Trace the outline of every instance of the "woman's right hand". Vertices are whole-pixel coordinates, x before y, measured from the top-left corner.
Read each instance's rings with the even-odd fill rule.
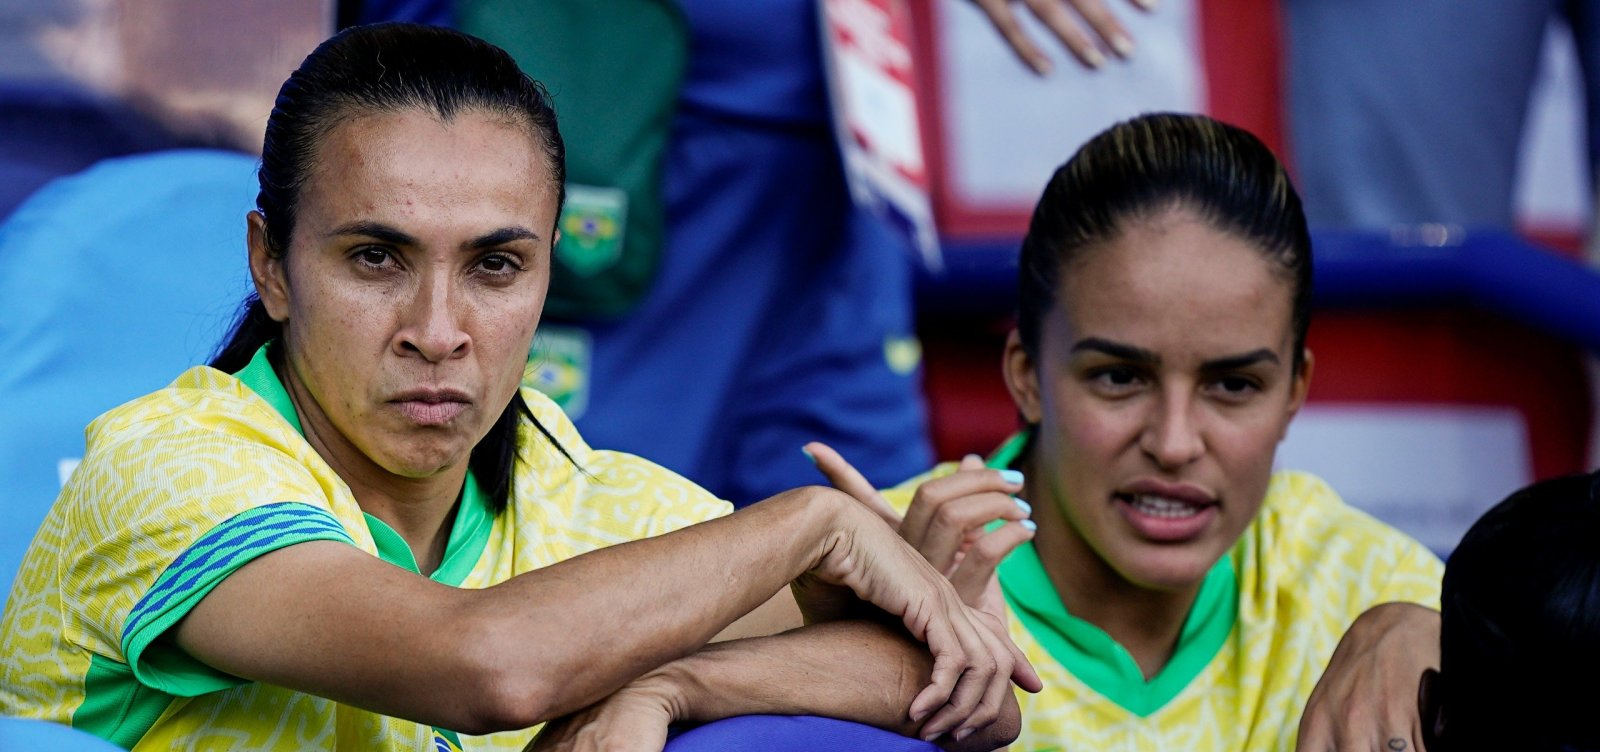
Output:
[[[948,580],[915,550],[900,539],[896,532],[853,500],[837,505],[839,522],[816,567],[806,576],[849,588],[856,596],[900,619],[911,635],[927,645],[933,660],[930,684],[916,696],[908,711],[912,721],[924,722],[919,735],[926,739],[948,732],[962,736],[995,720],[1013,683],[1029,692],[1038,692],[1043,684],[1019,649],[1010,640],[1002,620],[967,606]]]

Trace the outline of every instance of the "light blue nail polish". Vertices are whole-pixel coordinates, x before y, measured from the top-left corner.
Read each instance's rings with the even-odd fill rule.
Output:
[[[812,464],[815,465],[817,464],[817,460],[810,450],[804,447],[801,447],[801,451]]]
[[[1031,515],[1032,511],[1032,506],[1026,501],[1020,498],[1014,496],[1012,497],[1019,508],[1027,515]]]
[[[1026,519],[1021,521],[1021,525],[1027,529],[1031,531],[1036,531],[1037,527],[1036,523],[1030,519]]]
[[[1006,469],[999,472],[1003,481],[1007,483],[1021,485],[1024,481],[1024,475],[1019,471],[1012,469]]]

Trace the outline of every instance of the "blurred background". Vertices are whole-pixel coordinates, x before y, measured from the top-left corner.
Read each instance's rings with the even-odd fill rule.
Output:
[[[1021,65],[978,8],[965,0],[720,0],[577,2],[254,0],[0,0],[0,352],[0,478],[0,571],[7,582],[40,519],[82,452],[82,428],[96,415],[209,358],[246,293],[243,214],[253,207],[255,159],[276,88],[312,47],[342,25],[395,18],[457,26],[503,45],[553,92],[576,171],[552,306],[531,358],[526,381],[561,400],[592,445],[627,449],[668,465],[740,504],[816,478],[797,450],[807,437],[832,440],[878,484],[895,484],[937,460],[990,451],[1019,426],[998,374],[1001,345],[1010,326],[1017,245],[1043,183],[1082,141],[1115,121],[1150,110],[1202,111],[1255,131],[1292,167],[1314,226],[1318,307],[1309,338],[1318,362],[1310,400],[1279,453],[1279,465],[1319,472],[1349,500],[1446,553],[1477,514],[1521,484],[1596,466],[1593,350],[1600,345],[1600,285],[1591,251],[1600,3],[1571,0],[1164,0],[1152,11],[1105,0],[1136,43],[1132,55],[1086,71],[1030,17],[1023,27],[1055,64],[1045,77]],[[774,184],[738,194],[738,217],[706,220],[728,178],[699,166],[715,156]],[[770,216],[778,229],[750,246],[752,217]],[[844,355],[817,345],[859,335],[866,344]],[[639,150],[617,127],[659,133]],[[606,184],[606,172],[630,172],[632,183]]]

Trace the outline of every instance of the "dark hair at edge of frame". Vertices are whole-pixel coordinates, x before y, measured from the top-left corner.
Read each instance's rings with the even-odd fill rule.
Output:
[[[1442,586],[1441,665],[1439,684],[1445,721],[1440,752],[1477,752],[1481,750],[1600,750],[1600,733],[1591,720],[1596,692],[1589,686],[1600,664],[1600,550],[1600,473],[1547,479],[1517,491],[1482,516],[1465,535],[1449,559]]]
[[[1118,238],[1129,222],[1175,208],[1189,210],[1215,228],[1254,244],[1265,256],[1279,264],[1292,286],[1293,361],[1296,373],[1301,368],[1309,323],[1312,280],[1311,242],[1301,201],[1281,163],[1259,139],[1243,129],[1200,115],[1156,113],[1118,123],[1090,140],[1054,173],[1034,211],[1020,253],[1018,331],[1026,352],[1037,359],[1043,319],[1055,304],[1063,271],[1087,250]]]
[[[523,73],[508,53],[478,38],[452,30],[414,24],[386,23],[347,28],[320,44],[283,83],[267,122],[256,206],[265,219],[267,245],[274,254],[286,253],[293,231],[300,192],[314,166],[319,144],[334,127],[356,115],[413,109],[431,112],[447,122],[468,109],[500,114],[525,124],[542,147],[557,194],[557,217],[565,197],[564,146],[548,91]],[[508,502],[517,447],[517,425],[519,412],[574,466],[578,464],[562,444],[535,418],[519,391],[472,453],[468,465],[498,511]],[[272,320],[254,293],[245,300],[240,316],[210,366],[230,373],[242,369],[261,346],[282,336],[281,324]]]

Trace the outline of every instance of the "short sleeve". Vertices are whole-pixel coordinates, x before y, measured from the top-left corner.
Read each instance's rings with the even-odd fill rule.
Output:
[[[170,415],[153,420],[125,423],[91,441],[88,453],[62,495],[75,544],[63,560],[62,595],[67,639],[95,653],[124,662],[141,684],[178,696],[192,696],[233,686],[243,681],[208,668],[160,638],[222,580],[255,557],[297,543],[315,540],[353,541],[328,507],[325,491],[312,472],[289,451],[231,429],[237,421]]]

